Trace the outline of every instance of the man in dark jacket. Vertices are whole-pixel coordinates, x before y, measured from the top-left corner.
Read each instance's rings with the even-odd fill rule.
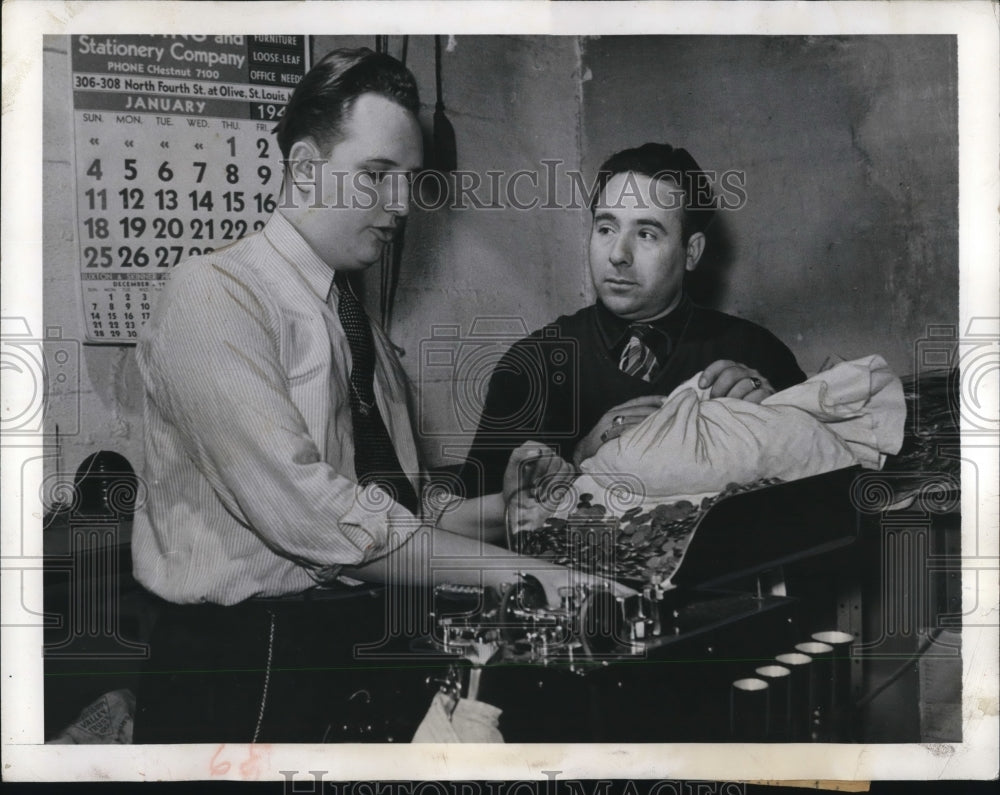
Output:
[[[665,144],[649,143],[614,154],[601,166],[591,206],[593,220],[589,248],[589,262],[597,303],[557,320],[514,344],[498,365],[491,378],[479,426],[463,474],[463,484],[471,496],[497,490],[512,451],[528,439],[543,442],[577,464],[592,455],[599,446],[650,415],[676,386],[703,370],[699,386],[710,389],[711,397],[727,396],[757,402],[806,378],[789,349],[767,330],[748,321],[695,305],[683,292],[684,273],[695,270],[706,244],[705,232],[715,212],[715,200],[697,163],[686,150]]]

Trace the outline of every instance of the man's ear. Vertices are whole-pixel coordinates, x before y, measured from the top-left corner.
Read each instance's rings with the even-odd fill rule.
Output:
[[[685,269],[690,272],[695,270],[701,257],[705,247],[706,241],[705,235],[699,231],[691,235],[687,244]]]
[[[288,163],[289,171],[293,183],[297,185],[316,185],[316,169],[318,165],[315,161],[322,159],[315,143],[310,139],[300,139],[293,144],[289,152]]]

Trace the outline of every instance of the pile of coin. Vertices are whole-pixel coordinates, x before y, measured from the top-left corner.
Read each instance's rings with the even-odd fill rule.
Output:
[[[603,505],[593,503],[593,494],[582,494],[576,509],[565,518],[551,517],[539,529],[522,532],[515,536],[515,548],[519,553],[553,561],[580,570],[602,575],[627,584],[662,583],[671,576],[678,566],[700,520],[715,503],[736,493],[753,490],[779,482],[773,478],[744,485],[729,484],[721,494],[704,498],[698,505],[686,500],[649,507],[634,507],[618,517],[609,514]]]

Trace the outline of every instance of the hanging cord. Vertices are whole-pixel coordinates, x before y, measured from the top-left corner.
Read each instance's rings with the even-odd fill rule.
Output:
[[[433,117],[433,135],[432,158],[430,168],[439,171],[443,175],[455,171],[457,167],[457,148],[455,131],[445,112],[445,105],[443,100],[442,55],[441,36],[435,36],[435,74],[436,96],[435,111]]]
[[[444,110],[442,86],[442,59],[441,36],[435,34],[434,38],[435,46],[435,76],[436,100],[435,111],[439,112]]]
[[[405,218],[401,218],[396,221],[400,228],[395,239],[384,246],[379,265],[380,278],[379,299],[380,318],[382,329],[389,334],[400,269],[405,228]],[[389,53],[389,37],[385,35],[376,36],[376,52]],[[403,36],[401,61],[405,67],[408,51],[408,36]]]
[[[274,612],[269,610],[269,632],[265,675],[257,721],[251,742],[256,743],[259,739],[265,712],[272,669],[274,642],[276,627],[276,616]]]

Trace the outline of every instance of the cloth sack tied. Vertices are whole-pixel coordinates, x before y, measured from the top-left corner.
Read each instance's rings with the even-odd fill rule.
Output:
[[[604,491],[626,477],[641,488],[640,502],[663,501],[681,496],[717,494],[732,483],[747,484],[770,477],[791,481],[858,464],[866,468],[881,469],[887,454],[897,453],[901,446],[906,416],[903,387],[881,356],[873,355],[839,364],[756,404],[733,398],[708,398],[708,390],[697,388],[700,373],[676,388],[656,412],[607,443],[581,465],[582,476],[572,491],[579,493],[594,486]]]

